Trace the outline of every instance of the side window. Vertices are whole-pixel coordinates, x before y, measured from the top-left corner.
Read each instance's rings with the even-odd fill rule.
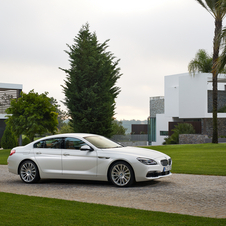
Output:
[[[62,147],[62,138],[55,138],[51,139],[48,139],[40,141],[34,144],[34,148],[44,148],[57,149],[61,149]]]
[[[34,144],[34,148],[44,148],[45,146],[45,141],[43,140],[41,141],[40,141]]]
[[[64,148],[67,149],[75,149],[79,150],[81,146],[86,145],[86,143],[76,138],[65,138],[65,143]]]

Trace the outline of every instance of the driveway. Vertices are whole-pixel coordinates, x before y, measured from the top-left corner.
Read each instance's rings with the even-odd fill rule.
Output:
[[[8,172],[7,166],[0,165],[0,191],[4,192],[34,196],[54,198],[84,202],[103,204],[117,206],[148,210],[183,214],[216,218],[226,218],[226,176],[206,176],[198,175],[176,174],[166,178],[145,182],[135,184],[135,186],[127,188],[119,188],[114,186],[107,182],[82,181],[72,180],[42,180],[36,184],[26,184],[21,181],[19,175],[15,175]]]

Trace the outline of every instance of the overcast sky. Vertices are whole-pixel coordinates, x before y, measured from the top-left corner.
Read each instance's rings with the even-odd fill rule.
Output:
[[[214,20],[211,15],[194,0],[89,0],[1,0],[0,5],[0,13],[1,17],[0,24],[1,31],[0,40],[0,83],[14,83],[23,85],[23,91],[27,93],[33,89],[38,93],[49,92],[49,97],[54,97],[59,102],[65,98],[61,87],[64,83],[65,74],[59,67],[69,69],[68,56],[63,50],[68,50],[66,44],[72,45],[74,38],[85,23],[89,23],[91,32],[96,32],[98,39],[101,43],[108,39],[109,50],[119,59],[122,76],[118,81],[117,86],[121,87],[121,92],[116,100],[116,115],[117,120],[128,119],[145,120],[149,115],[149,98],[153,96],[164,96],[164,76],[173,74],[186,73],[188,64],[194,57],[198,49],[204,49],[212,54],[212,43],[214,31]],[[65,109],[62,103],[61,108]]]

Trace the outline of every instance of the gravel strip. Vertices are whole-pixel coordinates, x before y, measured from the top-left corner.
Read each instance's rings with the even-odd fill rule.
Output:
[[[8,172],[8,167],[0,164],[0,191],[4,192],[34,196],[54,198],[77,201],[110,205],[155,211],[184,214],[197,216],[201,216],[215,218],[226,218],[226,176],[206,176],[198,175],[174,174],[169,177],[147,182],[137,183],[133,187],[125,188],[119,188],[114,186],[107,182],[80,181],[74,180],[42,180],[36,184],[26,184],[21,181],[19,175],[15,175]]]

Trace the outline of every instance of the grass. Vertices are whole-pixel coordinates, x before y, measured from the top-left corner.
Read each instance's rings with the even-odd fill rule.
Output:
[[[4,150],[0,150],[0,165],[7,165],[7,159],[9,155],[11,150],[9,149],[2,149]]]
[[[206,225],[217,226],[226,225],[226,219],[220,219],[200,217],[176,214],[165,213],[133,209],[86,203],[47,198],[34,197],[4,193],[0,193],[0,198],[1,202],[0,209],[0,225],[8,226],[11,225],[43,225],[41,226],[50,225],[87,225],[108,225],[106,226],[115,225],[143,225],[141,226],[150,225],[172,226],[179,225],[195,226],[194,225],[201,226]]]
[[[210,144],[185,145],[172,145],[154,146],[144,147],[147,148],[157,150],[167,154],[171,157],[173,161],[173,165],[172,172],[175,173],[198,174],[203,175],[213,175],[226,176],[226,143],[220,144]],[[8,156],[9,156],[10,150],[0,150],[0,164],[6,165]]]
[[[172,158],[173,164],[172,173],[198,174],[203,175],[213,175],[226,176],[226,144],[224,143],[218,144],[214,144],[209,144],[185,145],[171,145],[155,146],[147,147],[162,152],[168,155]]]

